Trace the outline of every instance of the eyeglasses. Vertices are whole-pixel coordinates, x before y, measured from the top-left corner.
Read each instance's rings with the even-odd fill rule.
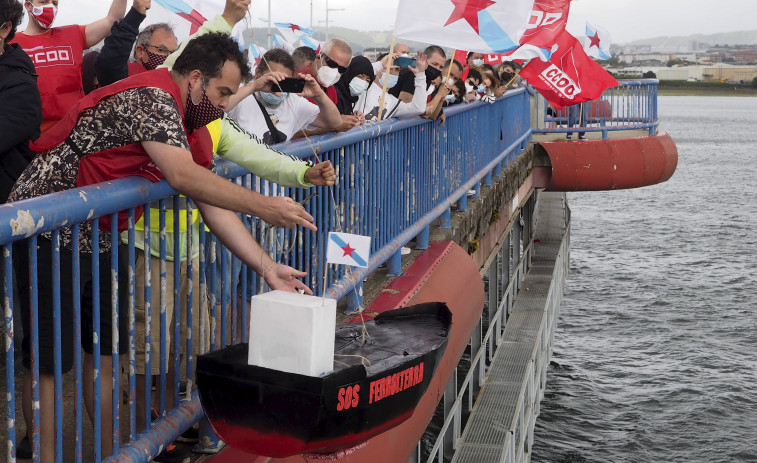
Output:
[[[335,68],[340,72],[338,73],[343,74],[347,71],[347,67],[343,66],[340,65],[331,59],[326,55],[325,54],[321,54],[321,55],[325,60],[327,66],[331,68]]]
[[[149,44],[144,45],[149,48],[154,48],[158,53],[166,55],[166,56],[171,54],[177,50],[170,50],[162,46],[156,46]]]

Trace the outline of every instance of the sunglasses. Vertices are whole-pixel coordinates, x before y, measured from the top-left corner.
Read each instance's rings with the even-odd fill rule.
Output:
[[[335,68],[340,72],[338,73],[343,74],[347,71],[347,67],[343,66],[340,65],[331,59],[326,55],[325,54],[321,54],[321,55],[325,60],[327,66],[331,68]]]

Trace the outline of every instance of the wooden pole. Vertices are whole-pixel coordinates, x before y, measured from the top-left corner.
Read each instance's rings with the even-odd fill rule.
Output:
[[[385,100],[387,92],[387,85],[388,81],[389,71],[393,63],[393,56],[396,39],[393,35],[389,52],[387,64],[384,70],[383,80],[382,87],[382,94],[379,101],[379,111],[377,119],[380,122],[383,118],[383,113],[385,105]]]

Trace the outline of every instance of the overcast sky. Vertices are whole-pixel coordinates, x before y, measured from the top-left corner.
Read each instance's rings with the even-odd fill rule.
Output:
[[[705,34],[757,29],[757,0],[572,0],[568,30],[575,35],[583,35],[585,22],[589,22],[610,32],[614,43],[622,43],[640,39],[666,35],[673,36],[701,33]],[[276,22],[288,22],[310,27],[310,12],[312,3],[314,25],[319,26],[318,22],[325,20],[327,3],[329,9],[345,8],[343,11],[329,11],[331,26],[340,26],[363,30],[392,30],[399,0],[272,0],[271,18]],[[56,25],[85,24],[104,16],[109,6],[108,0],[60,0],[60,9]],[[253,0],[252,9],[257,18],[268,18],[268,0]],[[222,5],[224,0],[191,0]],[[254,26],[262,26],[263,22],[256,18]],[[428,2],[449,0],[411,0]]]

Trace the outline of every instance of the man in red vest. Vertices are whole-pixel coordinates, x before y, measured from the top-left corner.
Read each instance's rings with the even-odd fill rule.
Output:
[[[8,199],[15,201],[127,176],[139,175],[155,182],[164,178],[176,191],[194,199],[205,221],[219,239],[247,265],[261,275],[272,289],[312,291],[299,280],[305,273],[275,262],[265,253],[236,216],[235,212],[256,216],[273,225],[287,227],[299,225],[314,231],[313,217],[290,198],[280,196],[266,197],[227,181],[210,171],[212,149],[190,150],[188,136],[217,118],[239,86],[243,77],[250,78],[250,67],[235,41],[223,34],[207,34],[190,41],[170,72],[164,69],[144,72],[94,91],[75,104],[61,120],[31,145],[39,153],[21,175]],[[54,457],[54,371],[52,307],[53,282],[51,273],[41,272],[38,279],[39,309],[40,422],[39,431],[42,462],[52,462]],[[93,393],[93,355],[92,314],[95,309],[101,312],[100,371],[112,372],[110,297],[102,291],[109,292],[110,277],[102,278],[101,307],[93,307],[82,300],[82,346],[85,352],[85,403],[91,406]],[[85,261],[98,257],[109,275],[110,227],[107,218],[100,218],[99,256],[93,254],[92,232],[90,223],[81,223],[79,243],[82,285],[93,278]],[[72,274],[61,272],[61,357],[63,372],[71,368],[73,356],[73,296],[63,290],[72,287]],[[112,376],[102,373],[101,432],[103,438],[100,456],[110,455],[112,448]],[[25,369],[24,413],[28,412],[27,423],[31,422],[30,332],[28,294],[21,294],[24,331],[23,362]],[[38,238],[38,267],[44,269],[51,268],[53,244],[48,234]],[[63,249],[72,249],[71,229],[62,228],[59,242]],[[28,272],[28,263],[19,258],[14,264],[21,281]],[[19,241],[18,257],[27,254],[26,243]],[[28,283],[19,281],[20,290],[28,292]],[[212,143],[209,135],[195,143]],[[69,251],[59,254],[71,256]]]
[[[113,0],[107,16],[85,26],[76,25],[52,27],[58,8],[58,0],[26,0],[25,6],[29,19],[26,29],[16,35],[14,42],[19,44],[31,58],[39,75],[38,84],[41,95],[44,119],[40,129],[44,132],[64,116],[69,109],[83,96],[81,65],[84,50],[89,48],[101,41],[107,36],[113,23],[124,16],[126,9],[126,0]]]

